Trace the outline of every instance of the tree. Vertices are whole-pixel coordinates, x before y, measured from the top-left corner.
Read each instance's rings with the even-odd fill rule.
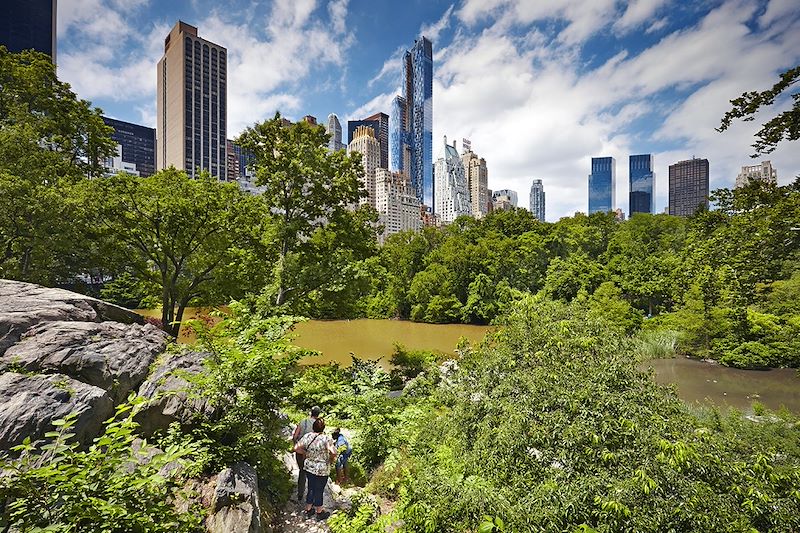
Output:
[[[90,225],[81,202],[76,200],[73,188],[74,182],[101,172],[103,158],[113,151],[114,144],[110,137],[111,129],[105,126],[100,110],[77,98],[68,85],[57,79],[54,65],[47,55],[35,52],[10,53],[0,45],[0,276],[50,285],[67,280],[84,271],[93,261],[93,250],[86,240]]]
[[[273,224],[273,241],[276,245],[277,257],[273,271],[274,305],[280,306],[303,292],[300,279],[306,270],[314,267],[313,260],[304,255],[313,245],[310,241],[312,234],[319,228],[348,216],[347,209],[368,193],[361,187],[359,177],[363,172],[359,156],[351,156],[342,151],[331,151],[327,149],[328,136],[322,127],[303,122],[286,125],[279,113],[274,118],[247,128],[237,139],[238,145],[252,154],[257,184],[266,187],[263,198],[269,210],[267,215]]]
[[[0,170],[41,183],[55,184],[58,178],[68,176],[74,178],[102,175],[104,158],[113,154],[115,144],[110,137],[112,130],[102,121],[102,110],[91,107],[89,102],[78,99],[70,89],[70,85],[57,79],[55,67],[48,55],[32,51],[12,54],[0,45]]]
[[[222,183],[206,175],[191,180],[184,172],[171,167],[146,178],[137,178],[126,174],[90,181],[85,184],[87,198],[97,198],[97,222],[103,232],[102,237],[111,240],[125,257],[135,277],[158,284],[161,293],[162,319],[164,330],[177,336],[185,308],[194,302],[216,301],[235,290],[227,273],[238,268],[233,265],[242,260],[242,250],[248,248],[257,254],[260,244],[255,236],[263,231],[264,210],[259,198],[242,192],[236,184]]]
[[[738,98],[731,100],[732,109],[726,112],[717,131],[722,132],[726,130],[736,118],[745,121],[753,121],[757,112],[763,107],[772,105],[777,97],[800,79],[800,65],[782,73],[778,82],[770,89],[761,92],[755,91],[745,92]],[[756,151],[751,157],[755,158],[761,155],[773,152],[781,140],[800,140],[800,92],[795,92],[790,95],[794,101],[791,109],[783,112],[766,122],[756,134],[757,141],[752,145]]]

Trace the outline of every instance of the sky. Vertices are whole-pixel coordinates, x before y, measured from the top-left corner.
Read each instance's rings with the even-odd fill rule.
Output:
[[[293,120],[310,113],[323,123],[330,112],[338,115],[346,133],[346,122],[381,111],[389,113],[391,99],[401,91],[401,55],[423,34],[434,46],[433,124],[434,160],[443,153],[443,140],[471,140],[472,149],[487,161],[490,189],[518,190],[520,206],[527,208],[531,179],[543,179],[548,222],[587,210],[590,157],[616,157],[616,206],[628,212],[628,155],[653,153],[655,165],[656,211],[662,213],[668,202],[668,165],[694,157],[709,159],[711,188],[732,187],[740,167],[769,159],[777,169],[779,185],[789,183],[800,174],[800,142],[783,142],[774,153],[751,160],[753,136],[761,123],[792,105],[787,94],[750,122],[739,122],[723,134],[715,131],[731,100],[745,91],[768,89],[781,72],[800,64],[800,0],[462,0],[458,2],[430,0],[387,1],[383,0],[211,0],[58,0],[58,74],[81,97],[102,108],[108,116],[155,127],[156,64],[163,53],[163,40],[178,19],[198,27],[198,36],[228,48],[228,137],[233,138],[249,125],[272,117],[276,111]]]

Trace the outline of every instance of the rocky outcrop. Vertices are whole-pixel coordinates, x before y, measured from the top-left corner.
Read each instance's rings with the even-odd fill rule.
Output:
[[[257,476],[255,469],[247,463],[237,463],[233,467],[224,469],[218,476],[210,513],[206,523],[208,533],[259,533],[263,531],[261,520],[261,507],[259,502]]]
[[[61,373],[107,391],[116,404],[125,400],[130,391],[136,389],[146,379],[150,366],[158,355],[164,351],[168,338],[165,333],[151,325],[123,324],[115,322],[80,322],[59,321],[41,323],[29,329],[16,344],[8,348],[0,358],[0,371],[11,368],[40,373]]]
[[[4,353],[6,349],[16,343],[29,328],[41,322],[62,321],[89,321],[93,322],[112,321],[128,324],[137,323],[143,325],[144,321],[141,316],[123,308],[86,296],[61,289],[44,287],[22,282],[7,280],[0,280],[0,354]]]
[[[210,355],[202,352],[184,352],[166,357],[139,389],[138,395],[150,400],[137,415],[135,420],[139,423],[143,434],[148,435],[175,422],[185,425],[190,424],[197,416],[212,417],[214,413],[208,399],[194,395],[191,391],[192,385],[187,378],[192,375],[196,375],[204,371],[204,362]]]
[[[44,437],[45,433],[54,430],[52,422],[73,413],[77,415],[75,425],[69,430],[75,434],[75,439],[81,443],[88,443],[99,433],[103,421],[112,415],[114,410],[112,400],[103,389],[80,382],[62,374],[40,375],[26,375],[13,372],[7,372],[0,375],[0,448],[5,450],[22,443],[27,436],[34,442]]]

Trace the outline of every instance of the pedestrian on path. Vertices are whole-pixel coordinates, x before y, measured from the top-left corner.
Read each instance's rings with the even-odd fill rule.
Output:
[[[303,436],[313,432],[313,425],[320,415],[321,409],[317,406],[313,406],[310,412],[310,416],[299,423],[296,427],[293,433],[292,439],[295,446],[295,457],[298,468],[297,501],[302,502],[305,494],[306,478],[304,467],[305,457],[296,451],[296,446]]]
[[[331,435],[338,454],[336,462],[336,474],[337,484],[343,484],[344,482],[349,480],[349,473],[348,460],[352,453],[352,447],[347,439],[342,433],[340,428],[336,428]]]
[[[314,506],[316,510],[316,518],[323,521],[331,515],[323,509],[323,496],[325,487],[327,483],[331,464],[336,458],[336,451],[332,438],[324,433],[325,423],[322,418],[318,418],[313,424],[313,432],[305,434],[295,447],[296,452],[304,456],[304,468],[308,482],[308,490],[305,511],[309,518],[314,515]]]

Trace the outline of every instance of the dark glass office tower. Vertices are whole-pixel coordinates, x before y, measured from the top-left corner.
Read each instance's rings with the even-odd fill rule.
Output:
[[[156,165],[155,158],[155,129],[119,120],[103,117],[105,124],[113,128],[114,132],[110,137],[122,147],[122,161],[136,165],[136,169],[141,177],[146,177],[154,174]]]
[[[56,0],[2,0],[2,7],[0,15],[0,45],[5,46],[11,53],[31,49],[48,54],[56,63],[56,18],[57,4]]]
[[[640,155],[631,155],[629,158],[629,181],[630,185],[629,194],[629,215],[631,216],[635,213],[647,213],[651,214],[655,212],[654,201],[654,184],[653,157],[650,153]]]
[[[589,175],[588,192],[588,210],[589,214],[597,212],[606,212],[613,211],[615,203],[616,171],[616,163],[614,157],[600,157],[591,159],[591,174]]]
[[[670,215],[681,216],[691,216],[702,206],[707,208],[709,204],[709,161],[705,159],[694,159],[681,161],[669,166],[669,198],[668,209]]]
[[[432,84],[433,80],[432,67],[432,42],[423,36],[410,51],[405,52],[403,59],[403,97],[398,96],[393,102],[390,119],[390,166],[392,170],[403,172],[409,176],[417,196],[424,205],[430,207],[434,206],[434,196],[432,154]]]

